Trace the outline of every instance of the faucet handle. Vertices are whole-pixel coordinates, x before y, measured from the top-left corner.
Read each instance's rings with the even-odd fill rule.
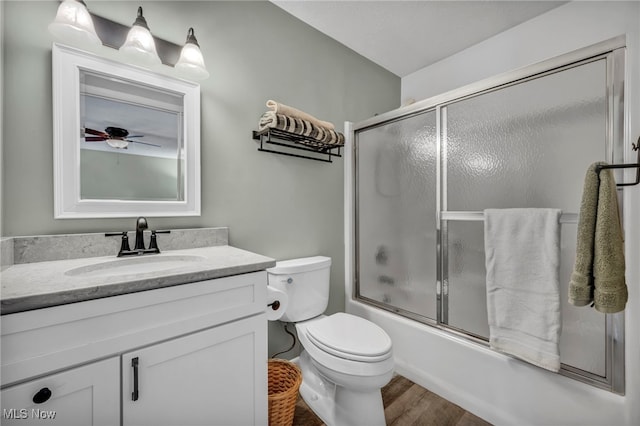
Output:
[[[151,233],[150,242],[148,250],[152,250],[156,253],[160,253],[159,246],[158,248],[157,241],[157,236],[156,234],[162,233],[166,234],[171,232],[168,230],[152,230]]]
[[[105,233],[106,238],[107,237],[114,236],[120,236],[122,237],[120,250],[118,254],[118,257],[122,256],[124,252],[131,252],[128,240],[128,234],[126,230],[122,232]]]

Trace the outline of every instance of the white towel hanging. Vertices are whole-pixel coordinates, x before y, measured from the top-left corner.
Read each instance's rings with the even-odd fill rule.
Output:
[[[489,209],[484,211],[485,247],[485,256],[487,275],[487,304],[490,333],[490,346],[494,349],[517,357],[543,368],[557,372],[560,368],[559,339],[561,331],[559,277],[560,241],[560,221],[561,211],[557,209]]]

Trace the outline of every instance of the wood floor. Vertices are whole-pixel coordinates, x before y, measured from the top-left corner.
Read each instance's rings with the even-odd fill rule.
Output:
[[[487,422],[463,409],[401,376],[397,375],[382,390],[383,403],[385,410],[385,418],[388,426],[407,426],[411,425],[422,426],[490,426]],[[295,408],[294,426],[320,426],[324,424],[308,407],[300,397]]]

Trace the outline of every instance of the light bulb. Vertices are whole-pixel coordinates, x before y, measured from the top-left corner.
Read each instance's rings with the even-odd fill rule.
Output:
[[[162,63],[157,53],[155,43],[144,18],[142,14],[142,8],[139,6],[136,20],[127,35],[125,43],[121,46],[119,50],[124,53],[134,62],[144,65],[156,65]]]
[[[127,140],[121,139],[114,139],[110,138],[106,140],[106,143],[110,146],[114,148],[123,149],[127,148],[129,143]]]
[[[91,16],[86,7],[82,1],[68,0],[64,0],[58,8],[55,20],[48,26],[49,31],[57,38],[70,44],[78,44],[84,47],[103,45],[96,33]]]
[[[200,50],[199,45],[195,37],[193,28],[189,28],[188,34],[186,42],[182,50],[178,61],[175,66],[175,68],[185,75],[196,80],[202,80],[209,77],[209,73],[206,68],[202,54]]]

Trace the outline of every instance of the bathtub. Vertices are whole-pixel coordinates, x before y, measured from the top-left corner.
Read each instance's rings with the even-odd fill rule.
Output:
[[[363,317],[381,326],[392,338],[396,372],[495,425],[615,425],[632,424],[625,414],[625,397],[606,391],[558,374],[550,372],[499,353],[463,338],[438,329],[353,300],[348,300],[346,304],[347,312]]]

